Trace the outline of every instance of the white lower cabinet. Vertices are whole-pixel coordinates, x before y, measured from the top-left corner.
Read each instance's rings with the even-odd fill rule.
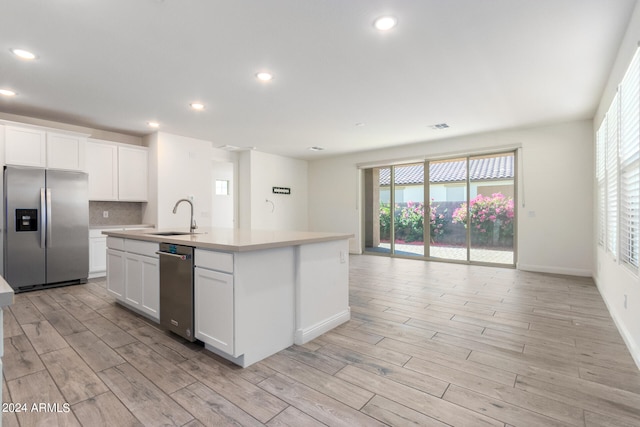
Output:
[[[159,322],[159,259],[155,253],[158,249],[158,245],[154,243],[119,239],[107,238],[107,289],[120,302],[154,320]]]
[[[125,288],[125,267],[124,258],[125,254],[123,251],[112,249],[107,249],[106,263],[107,265],[107,290],[117,299],[121,301],[124,300]]]
[[[195,305],[194,309],[195,315],[195,337],[207,344],[228,354],[236,356],[234,346],[234,311],[233,278],[232,274],[195,267],[195,292],[194,297]]]
[[[106,253],[107,245],[105,236],[101,234],[102,230],[95,230],[93,229],[89,231],[89,278],[102,277],[106,275],[107,263]]]
[[[153,318],[159,320],[159,259],[153,257],[125,252],[125,257],[125,302],[129,305],[147,314]]]

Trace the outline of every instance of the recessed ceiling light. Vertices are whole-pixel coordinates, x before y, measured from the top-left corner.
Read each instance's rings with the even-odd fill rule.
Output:
[[[268,82],[266,81],[270,81],[273,79],[273,75],[271,73],[265,72],[260,72],[256,74],[256,78],[261,81]]]
[[[0,89],[0,95],[7,96],[7,97],[11,97],[16,95],[16,92],[8,89]]]
[[[147,124],[148,126],[153,128],[157,128],[159,127],[159,123],[158,122],[151,121],[147,122]]]
[[[397,19],[395,17],[389,16],[378,17],[374,22],[374,27],[379,30],[382,31],[387,31],[395,27],[397,23]]]
[[[32,60],[36,58],[36,55],[31,52],[21,49],[11,49],[11,52],[15,55],[22,59],[28,60]]]
[[[190,105],[192,109],[197,110],[203,110],[204,108],[204,104],[200,103],[191,103]]]
[[[313,147],[309,147],[308,150],[313,151],[323,151],[324,149],[323,147],[315,146],[311,146]]]

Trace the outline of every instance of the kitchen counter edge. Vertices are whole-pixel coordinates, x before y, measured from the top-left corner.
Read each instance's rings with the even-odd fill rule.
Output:
[[[175,230],[133,230],[129,231],[115,230],[104,230],[102,234],[112,237],[162,243],[166,243],[189,246],[196,248],[234,252],[244,252],[308,244],[350,239],[354,237],[354,234],[316,232],[250,230],[215,228],[207,228],[194,234],[167,236],[161,236],[152,234],[167,231]]]
[[[0,309],[9,306],[13,304],[14,300],[14,290],[6,281],[1,275],[0,277]]]

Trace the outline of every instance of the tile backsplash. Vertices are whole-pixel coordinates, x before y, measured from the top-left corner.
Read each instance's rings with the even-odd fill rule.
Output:
[[[126,225],[141,224],[143,215],[143,203],[139,202],[126,202],[104,201],[89,201],[89,222],[90,226],[107,225]],[[104,218],[104,212],[108,212],[108,217]]]

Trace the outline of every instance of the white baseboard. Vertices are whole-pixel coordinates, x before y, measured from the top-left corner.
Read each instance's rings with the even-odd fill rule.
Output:
[[[348,306],[347,309],[310,327],[303,329],[297,329],[295,336],[295,344],[301,345],[310,341],[338,326],[350,320],[350,309]]]
[[[566,275],[586,277],[592,277],[593,275],[591,270],[569,268],[553,267],[549,266],[531,265],[526,264],[518,263],[516,267],[519,270],[545,273]]]
[[[97,278],[106,277],[106,271],[101,271],[103,272],[99,272],[89,273],[88,278],[88,279],[92,279]]]

